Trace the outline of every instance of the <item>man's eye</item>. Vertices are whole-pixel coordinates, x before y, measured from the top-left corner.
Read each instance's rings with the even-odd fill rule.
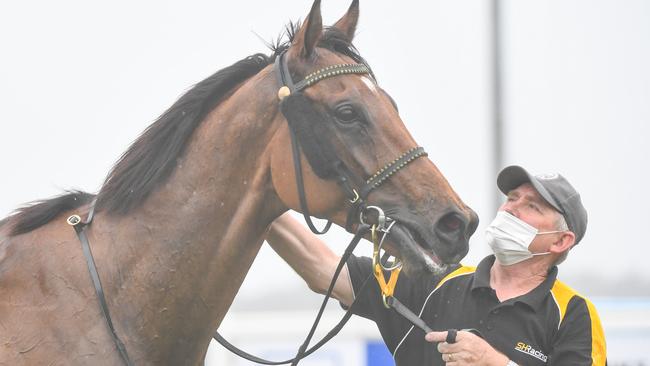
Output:
[[[538,205],[537,205],[533,203],[529,204],[529,207],[541,213],[541,211]]]

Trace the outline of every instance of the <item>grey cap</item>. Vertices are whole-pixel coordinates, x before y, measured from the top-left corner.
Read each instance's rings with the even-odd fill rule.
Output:
[[[568,181],[561,174],[545,174],[533,176],[520,166],[513,165],[505,168],[500,172],[497,178],[497,187],[505,194],[524,183],[530,183],[543,198],[553,207],[563,215],[567,223],[569,230],[575,234],[576,238],[575,245],[583,238],[586,231],[587,223],[587,213],[581,201],[580,195]]]

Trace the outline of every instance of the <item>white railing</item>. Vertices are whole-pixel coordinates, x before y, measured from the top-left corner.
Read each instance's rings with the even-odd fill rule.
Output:
[[[303,340],[312,323],[316,310],[309,311],[243,312],[230,312],[219,330],[230,342],[257,356],[272,359],[283,359],[292,357]],[[650,297],[646,298],[598,298],[592,299],[598,309],[607,339],[609,366],[650,366]],[[373,322],[354,316],[337,337],[320,350],[299,364],[303,366],[377,366],[391,365],[386,361],[378,361],[373,355],[369,356],[369,351],[382,344],[381,338]],[[213,341],[206,357],[206,366],[248,366],[254,365],[231,354]],[[343,311],[334,308],[327,311],[312,344],[320,339],[342,317]]]

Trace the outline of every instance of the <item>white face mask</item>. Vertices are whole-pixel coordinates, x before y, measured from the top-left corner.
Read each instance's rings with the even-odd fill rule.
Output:
[[[498,211],[496,217],[486,229],[486,238],[496,257],[500,264],[505,265],[510,265],[515,264],[536,256],[549,254],[551,252],[537,253],[531,253],[528,248],[536,235],[556,233],[563,231],[556,231],[540,232],[534,227],[505,211]]]

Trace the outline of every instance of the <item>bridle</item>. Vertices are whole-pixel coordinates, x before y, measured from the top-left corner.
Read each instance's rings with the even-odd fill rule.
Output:
[[[341,271],[358,243],[369,232],[375,245],[373,260],[374,274],[381,287],[385,306],[392,307],[422,329],[431,331],[419,318],[392,296],[397,277],[402,263],[393,264],[390,268],[386,268],[379,257],[381,246],[395,220],[385,216],[383,210],[376,206],[368,206],[367,199],[370,192],[381,185],[397,172],[416,159],[428,155],[422,147],[414,147],[387,164],[365,180],[357,179],[331,147],[319,144],[316,149],[304,149],[309,162],[324,158],[327,168],[311,164],[316,174],[323,178],[334,179],[345,193],[351,206],[346,219],[346,230],[351,231],[354,224],[358,224],[356,233],[341,258],[311,329],[295,358],[283,361],[268,361],[244,352],[228,342],[216,331],[214,338],[226,348],[240,356],[254,362],[270,365],[289,364],[296,365],[303,358],[314,352],[338,333],[352,315],[353,302],[340,322],[323,339],[307,350]],[[305,108],[306,99],[299,99],[303,90],[322,80],[332,77],[349,74],[369,75],[374,79],[371,71],[365,64],[341,64],[329,66],[318,70],[308,75],[301,81],[294,83],[285,60],[286,49],[276,57],[274,67],[280,86],[278,93],[280,108],[289,124],[296,181],[301,210],[310,229],[317,234],[325,233],[331,226],[330,220],[321,232],[313,224],[305,195],[300,152],[302,137],[310,132],[305,129],[297,129],[296,115],[292,111],[291,106],[301,102]],[[68,217],[67,223],[73,227],[82,245],[83,251],[103,316],[115,345],[125,365],[133,366],[126,349],[115,331],[86,233],[87,227],[92,223],[96,200],[90,204],[89,214],[84,222],[77,213]],[[366,214],[370,211],[376,211],[376,222],[371,224],[367,221]],[[391,270],[391,278],[385,282],[382,270]],[[372,274],[362,284],[360,292],[366,287]],[[365,181],[359,188],[354,183]],[[308,124],[313,121],[301,121]]]
[[[331,227],[330,220],[321,232],[313,225],[305,194],[300,154],[301,138],[310,132],[305,131],[306,127],[316,127],[312,121],[307,122],[308,125],[299,130],[289,107],[295,103],[288,103],[290,99],[302,94],[303,90],[322,80],[332,77],[349,74],[367,75],[374,79],[371,71],[365,64],[340,64],[328,66],[311,73],[297,83],[293,82],[285,57],[286,50],[277,56],[274,65],[274,70],[280,86],[278,93],[282,112],[288,121],[291,140],[293,160],[297,187],[301,209],[306,222],[310,229],[317,234],[323,234]],[[320,151],[314,151],[314,147],[303,148],[308,160],[313,161],[318,160],[310,156],[316,156],[326,157],[326,161],[321,161],[321,165],[328,165],[326,172],[322,172],[323,168],[311,165],[317,175],[335,180],[346,195],[351,206],[348,212],[346,223],[346,229],[350,231],[365,208],[367,198],[371,191],[380,186],[399,170],[419,157],[428,155],[422,147],[413,147],[371,175],[360,188],[355,187],[355,182],[364,181],[357,179],[338,156],[331,146],[326,146],[319,144]],[[304,104],[304,100],[299,101]]]
[[[373,273],[364,282],[359,291],[363,291],[373,274],[380,286],[385,306],[393,308],[426,332],[431,330],[423,321],[392,296],[401,267],[401,263],[392,263],[388,269],[380,257],[381,245],[396,221],[384,215],[384,211],[378,206],[367,206],[367,196],[401,169],[416,159],[428,155],[422,147],[413,147],[371,175],[359,189],[353,184],[362,180],[356,178],[334,151],[328,146],[317,145],[322,150],[304,149],[309,162],[318,160],[315,156],[324,156],[328,158],[324,163],[330,168],[325,172],[319,171],[319,167],[312,164],[312,168],[319,177],[332,179],[336,181],[346,195],[351,206],[348,211],[346,222],[346,230],[351,231],[354,224],[358,223],[356,234],[342,255],[310,331],[294,358],[282,361],[269,361],[245,352],[225,340],[217,331],[213,338],[226,348],[241,357],[260,364],[273,365],[288,364],[297,365],[300,360],[317,350],[340,331],[351,316],[356,297],[339,323],[322,339],[311,348],[307,349],[331,295],[335,284],[342,269],[358,243],[363,236],[370,232],[375,248],[373,255]],[[301,134],[306,134],[304,126],[297,126],[296,117],[289,108],[294,104],[291,99],[301,95],[303,90],[319,81],[332,77],[349,74],[368,75],[374,79],[371,71],[365,64],[339,64],[325,67],[309,74],[299,82],[294,83],[285,58],[286,49],[275,58],[274,69],[279,85],[278,94],[281,110],[287,120],[289,126],[296,183],[301,210],[308,227],[316,234],[323,234],[328,231],[332,224],[329,220],[323,230],[318,230],[312,222],[305,194],[302,172],[300,149],[301,145]],[[366,211],[376,211],[376,221],[373,225],[364,221]],[[384,277],[384,269],[392,272],[387,282]],[[310,102],[300,98],[299,103],[305,104]],[[309,120],[308,124],[315,123]]]

